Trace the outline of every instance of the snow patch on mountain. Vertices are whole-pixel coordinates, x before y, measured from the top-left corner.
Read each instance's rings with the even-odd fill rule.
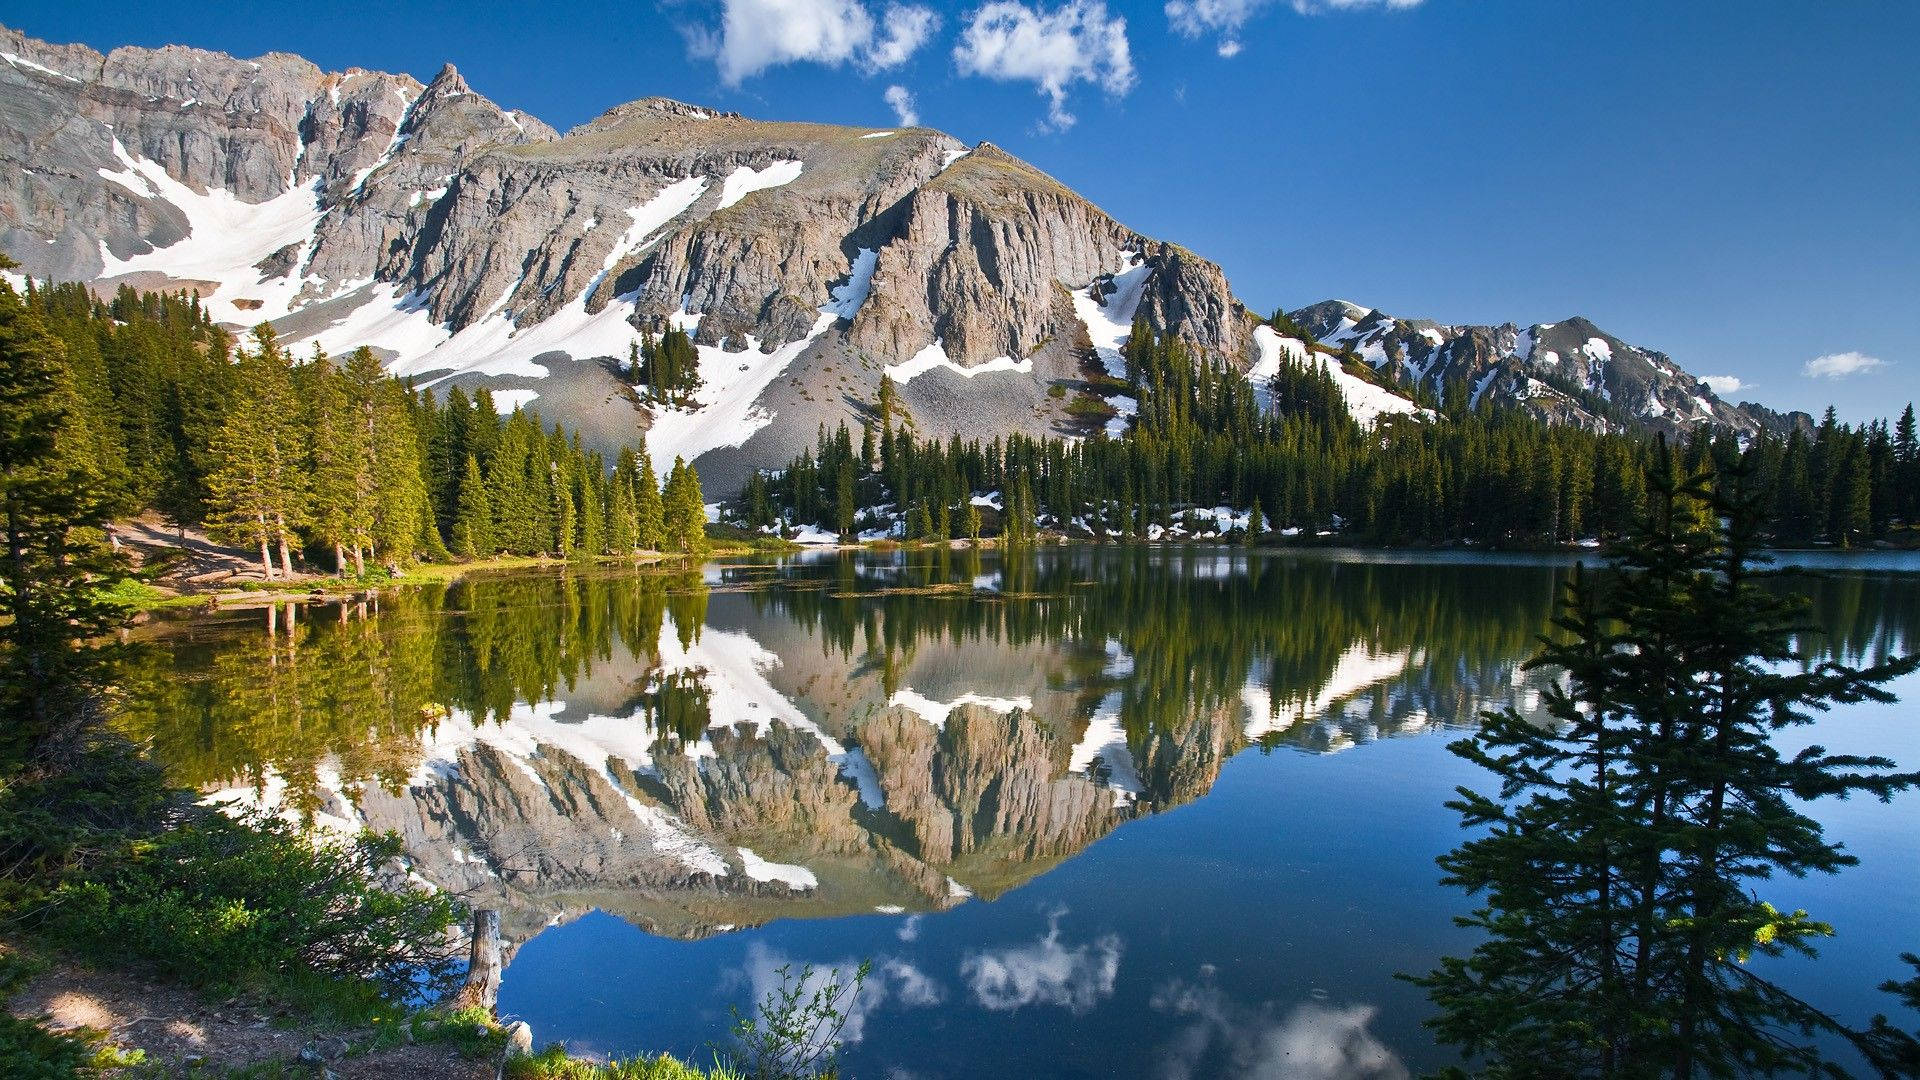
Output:
[[[1111,287],[1103,300],[1094,300],[1094,284],[1071,293],[1075,314],[1086,328],[1096,353],[1109,374],[1115,378],[1127,378],[1126,364],[1121,351],[1129,335],[1152,268],[1138,252],[1124,252],[1128,264],[1111,276]]]
[[[878,260],[877,249],[860,248],[855,256],[848,283],[831,289],[832,302],[821,310],[831,310],[839,319],[852,320],[869,295]]]
[[[343,352],[364,344],[394,353],[388,369],[396,375],[411,376],[437,372],[544,377],[549,371],[535,359],[550,353],[562,354],[576,361],[596,357],[624,357],[638,334],[629,320],[633,310],[632,297],[617,297],[598,312],[589,312],[586,305],[619,262],[650,247],[660,229],[686,211],[708,189],[706,177],[690,177],[668,185],[645,203],[627,210],[631,225],[617,239],[596,274],[578,296],[545,320],[526,327],[516,326],[506,305],[518,283],[504,291],[488,314],[455,334],[433,322],[422,297],[399,294],[396,286],[386,283],[368,286],[369,301],[312,338],[330,352]]]
[[[31,71],[79,84],[82,80],[25,58],[6,52],[0,52],[0,59],[4,59],[8,64],[17,68]]]
[[[909,359],[899,364],[888,365],[885,369],[886,374],[897,383],[904,384],[916,377],[938,368],[945,368],[971,379],[983,374],[998,372],[1031,373],[1033,366],[1032,358],[1024,358],[1017,361],[1008,356],[997,357],[969,367],[963,367],[949,358],[945,351],[941,340],[937,339]]]
[[[801,175],[804,165],[798,160],[776,161],[760,170],[745,166],[738,168],[724,180],[720,200],[716,209],[723,210],[737,203],[752,192],[783,186],[790,183]]]
[[[852,264],[847,284],[830,289],[831,301],[818,309],[820,314],[806,336],[766,353],[757,338],[746,335],[747,349],[734,353],[717,346],[699,345],[701,385],[694,395],[693,409],[656,408],[646,438],[649,454],[663,464],[678,456],[691,461],[713,449],[740,446],[775,417],[757,403],[760,396],[793,362],[838,320],[852,319],[868,296],[877,264],[877,251],[860,248]],[[684,306],[669,319],[676,328],[691,332],[697,328],[701,315],[685,312]]]
[[[920,716],[933,726],[942,730],[953,710],[965,705],[979,706],[1005,715],[1016,710],[1029,711],[1033,708],[1032,698],[1025,696],[1005,698],[982,695],[971,692],[965,693],[949,702],[934,701],[909,687],[894,692],[888,699],[887,706],[904,708]]]
[[[538,391],[524,388],[505,388],[492,391],[492,397],[496,412],[502,415],[509,415],[516,409],[523,409],[538,397]]]
[[[98,169],[99,176],[137,196],[172,204],[188,221],[188,236],[172,244],[123,259],[114,256],[103,240],[99,246],[103,265],[101,279],[137,272],[159,272],[180,280],[212,282],[215,291],[201,300],[215,320],[248,325],[285,315],[302,284],[296,273],[268,281],[255,265],[283,248],[301,244],[303,259],[325,210],[320,209],[317,187],[297,187],[290,176],[286,193],[264,202],[248,204],[224,189],[211,189],[203,194],[172,178],[162,165],[130,154],[116,137],[112,150],[125,168],[118,170]]]
[[[1373,428],[1384,415],[1407,415],[1431,417],[1431,413],[1403,397],[1347,372],[1337,359],[1310,350],[1304,342],[1281,335],[1270,326],[1263,325],[1255,328],[1254,337],[1258,351],[1257,362],[1247,373],[1264,408],[1269,394],[1265,386],[1279,371],[1283,362],[1295,365],[1316,364],[1320,370],[1330,375],[1340,390],[1350,413],[1363,427]]]

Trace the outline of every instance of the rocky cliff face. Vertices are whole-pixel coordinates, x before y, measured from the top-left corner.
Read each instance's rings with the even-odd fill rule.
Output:
[[[1208,355],[1250,370],[1258,358],[1252,323],[1216,264],[1118,223],[1081,196],[989,143],[970,148],[937,131],[760,122],[657,98],[625,104],[564,135],[482,98],[449,65],[427,86],[410,77],[357,70],[331,74],[285,53],[246,60],[186,48],[94,50],[46,44],[0,27],[0,247],[37,278],[191,288],[236,328],[271,319],[289,340],[338,353],[365,344],[423,384],[492,385],[610,448],[644,433],[656,457],[697,459],[713,490],[724,492],[751,466],[780,466],[824,424],[858,423],[884,372],[893,375],[922,435],[1078,432],[1047,387],[1079,378],[1090,355],[1137,315]],[[1707,419],[1748,428],[1771,419],[1726,405],[1662,357],[1592,333],[1612,354],[1592,361],[1572,322],[1522,330],[1407,323],[1335,304],[1303,312],[1319,336],[1438,384],[1455,380],[1555,419],[1599,424],[1609,399],[1636,419],[1667,426]],[[705,381],[695,409],[649,411],[622,384],[618,363],[642,332],[672,325],[694,331]]]

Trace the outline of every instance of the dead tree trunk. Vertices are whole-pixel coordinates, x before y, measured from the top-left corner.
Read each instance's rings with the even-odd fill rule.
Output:
[[[491,1012],[495,1006],[501,980],[502,967],[499,911],[484,908],[474,913],[470,950],[469,965],[464,984],[456,997],[456,1008],[479,1007]]]

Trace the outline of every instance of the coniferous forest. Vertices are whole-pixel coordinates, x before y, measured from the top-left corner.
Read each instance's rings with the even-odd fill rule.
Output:
[[[1619,537],[1645,512],[1653,439],[1635,431],[1604,433],[1545,423],[1511,409],[1470,408],[1463,394],[1423,402],[1441,421],[1389,414],[1371,431],[1354,422],[1330,373],[1284,364],[1266,392],[1269,409],[1245,376],[1218,363],[1196,363],[1179,341],[1157,337],[1142,322],[1123,349],[1130,378],[1116,387],[1138,402],[1138,417],[1124,436],[1036,438],[1020,435],[981,441],[919,439],[886,382],[858,441],[846,427],[826,432],[785,470],[749,479],[741,511],[750,526],[811,525],[845,535],[883,529],[908,540],[962,538],[978,534],[977,496],[1000,495],[997,513],[1014,540],[1038,525],[1074,537],[1138,538],[1217,531],[1217,516],[1190,517],[1190,511],[1229,508],[1246,539],[1333,531],[1348,539],[1383,544],[1470,543],[1537,547]],[[1895,424],[1840,425],[1830,409],[1814,431],[1746,439],[1700,427],[1680,450],[1684,469],[1713,473],[1742,466],[1768,494],[1766,534],[1774,543],[1851,545],[1884,537],[1920,518],[1920,440],[1910,404]]]
[[[1111,382],[1138,402],[1137,418],[1123,436],[922,440],[886,378],[858,441],[843,424],[782,470],[750,475],[735,512],[752,529],[811,526],[847,537],[881,535],[917,540],[1035,537],[1039,531],[1112,540],[1232,532],[1246,541],[1325,533],[1368,543],[1539,546],[1618,538],[1644,512],[1652,439],[1634,431],[1599,432],[1541,422],[1512,409],[1470,408],[1456,395],[1426,402],[1428,416],[1386,415],[1374,430],[1353,421],[1331,374],[1288,364],[1263,388],[1221,363],[1196,362],[1181,344],[1140,324],[1125,346],[1129,379]],[[695,554],[706,549],[704,494],[694,468],[676,460],[662,477],[640,444],[607,461],[567,430],[517,409],[502,417],[486,389],[429,394],[390,377],[364,348],[339,362],[316,353],[298,356],[263,326],[236,342],[188,296],[122,291],[104,303],[76,284],[29,288],[23,304],[60,345],[76,395],[74,452],[86,454],[121,517],[147,510],[256,552],[269,576],[290,576],[296,562],[356,574],[418,561],[502,555],[588,557],[652,550]],[[1830,410],[1814,430],[1746,439],[1701,428],[1679,450],[1684,468],[1712,473],[1742,467],[1767,494],[1767,534],[1773,543],[1852,545],[1888,537],[1920,518],[1920,439],[1910,405],[1893,424],[1841,425]],[[630,362],[645,399],[679,403],[698,386],[697,355],[680,330],[635,346]]]
[[[706,549],[704,498],[693,467],[676,460],[662,483],[643,446],[625,450],[611,463],[580,445],[578,435],[517,409],[502,417],[484,387],[469,396],[456,386],[437,398],[386,375],[371,351],[360,349],[339,363],[318,353],[296,357],[265,325],[238,342],[210,320],[193,296],[121,291],[104,303],[77,284],[30,288],[23,298],[25,320],[40,324],[68,369],[75,399],[68,452],[84,456],[118,517],[153,510],[180,527],[204,525],[215,539],[257,550],[266,576],[291,576],[296,561],[351,573],[455,556],[599,556],[650,550],[698,554]]]

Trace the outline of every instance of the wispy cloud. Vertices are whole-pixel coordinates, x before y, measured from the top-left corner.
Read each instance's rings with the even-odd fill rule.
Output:
[[[867,71],[882,71],[900,66],[931,39],[940,22],[932,8],[890,2],[877,18],[871,8],[860,0],[721,0],[719,25],[695,24],[682,27],[693,55],[714,60],[723,84],[733,86],[772,67],[803,61],[838,67],[849,62]]]
[[[1805,363],[1803,370],[1805,376],[1818,378],[1839,378],[1872,371],[1886,366],[1887,361],[1855,351],[1849,351],[1822,355]]]
[[[1154,1010],[1191,1019],[1188,1026],[1176,1034],[1162,1052],[1161,1075],[1170,1080],[1185,1080],[1214,1074],[1255,1077],[1285,1076],[1299,1080],[1406,1080],[1410,1071],[1370,1029],[1378,1010],[1368,1005],[1332,1006],[1311,1001],[1287,1008],[1274,1001],[1251,1006],[1232,1001],[1214,984],[1212,966],[1203,964],[1198,982],[1176,978],[1155,988],[1149,1003]]]
[[[723,975],[722,988],[730,991],[743,984],[749,989],[754,1007],[783,990],[792,991],[797,980],[802,1001],[819,994],[836,1000],[845,1022],[838,1035],[848,1045],[862,1041],[868,1016],[884,1005],[906,1008],[930,1007],[945,1001],[946,989],[909,962],[893,956],[877,959],[867,980],[855,990],[854,973],[860,965],[852,959],[822,964],[804,964],[757,941],[748,947],[744,969],[734,969]],[[807,1038],[823,1038],[826,1033],[818,1029],[804,1033]]]
[[[1164,9],[1173,31],[1188,38],[1217,37],[1216,51],[1222,58],[1230,58],[1242,52],[1241,31],[1251,19],[1263,9],[1273,6],[1280,0],[1169,0]],[[1369,9],[1401,10],[1418,6],[1423,0],[1286,0],[1289,7],[1303,15]]]
[[[884,91],[884,99],[895,113],[899,126],[904,127],[913,127],[918,125],[920,120],[913,94],[906,87],[899,85],[891,85]]]
[[[1724,396],[1738,393],[1748,386],[1741,378],[1731,375],[1707,375],[1700,377],[1700,382],[1704,383],[1717,395]]]
[[[1128,93],[1136,82],[1124,18],[1111,15],[1101,0],[1071,0],[1056,9],[1044,10],[1011,0],[996,0],[973,11],[952,54],[961,73],[1003,81],[1031,81],[1048,101],[1047,126],[1060,131],[1072,126],[1076,118],[1065,108],[1068,95],[1074,83],[1090,83],[1117,97]]]
[[[1122,950],[1120,939],[1111,933],[1076,947],[1062,943],[1059,924],[1065,910],[1050,915],[1048,933],[1030,944],[972,953],[961,962],[960,971],[981,1007],[996,1011],[1009,1011],[1036,1004],[1062,1007],[1076,1015],[1084,1014],[1113,993]]]

